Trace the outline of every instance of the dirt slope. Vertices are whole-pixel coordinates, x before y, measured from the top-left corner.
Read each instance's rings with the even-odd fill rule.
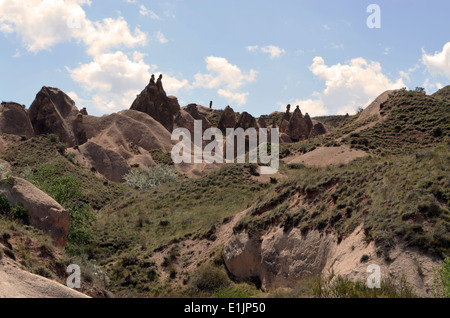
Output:
[[[368,154],[361,150],[350,149],[349,145],[342,145],[338,147],[320,147],[312,151],[305,154],[291,156],[284,159],[285,163],[291,164],[294,163],[298,163],[307,165],[312,166],[328,166],[334,164],[345,164],[357,158],[366,156]]]
[[[4,258],[0,264],[0,298],[90,298],[83,294],[51,280],[28,272],[21,269],[17,263],[9,259]]]

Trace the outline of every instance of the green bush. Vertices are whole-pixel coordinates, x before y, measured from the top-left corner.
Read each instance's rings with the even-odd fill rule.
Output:
[[[433,293],[436,298],[450,298],[450,257],[446,257],[443,264],[440,268],[434,270],[434,276]]]
[[[204,265],[197,270],[193,275],[191,282],[191,293],[196,294],[203,292],[210,293],[216,292],[221,289],[228,287],[230,283],[228,277],[224,271],[217,267],[210,264],[208,265]]]
[[[47,134],[47,136],[46,136],[50,141],[54,143],[59,142],[59,137],[55,134]]]
[[[153,167],[140,168],[133,170],[129,173],[124,176],[125,181],[127,185],[133,188],[140,190],[150,189],[156,187],[161,184],[177,181],[178,175],[174,169],[167,166],[162,165],[158,165]]]
[[[46,193],[54,199],[66,209],[70,215],[71,221],[69,233],[68,237],[69,249],[75,246],[81,246],[86,244],[90,241],[92,234],[92,225],[95,220],[95,216],[93,213],[90,205],[83,202],[82,197],[82,183],[78,178],[71,174],[66,174],[58,176],[60,172],[54,166],[46,165],[41,165],[30,175],[26,178],[40,189]]]
[[[14,219],[22,221],[24,224],[28,224],[28,221],[29,217],[27,212],[25,208],[21,206],[17,205],[13,206],[10,203],[7,199],[7,198],[0,194],[0,215],[2,215],[10,219]]]

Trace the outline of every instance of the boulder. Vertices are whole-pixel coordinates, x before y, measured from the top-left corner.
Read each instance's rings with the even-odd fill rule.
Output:
[[[107,149],[96,143],[92,141],[88,141],[88,142],[80,146],[79,149],[80,153],[91,163],[92,167],[102,175],[109,180],[115,182],[124,182],[123,176],[129,172],[130,168],[125,159],[119,154],[111,149]]]
[[[292,141],[290,137],[285,133],[281,133],[280,136],[280,143],[285,144],[292,143]]]
[[[37,95],[28,112],[29,117],[36,135],[47,134],[55,134],[59,137],[60,141],[71,147],[82,144],[87,141],[82,122],[82,115],[71,98],[59,89],[48,87],[43,87]]]
[[[30,224],[48,234],[59,248],[64,248],[66,244],[70,226],[70,215],[61,205],[45,193],[26,180],[16,177],[9,179],[4,179],[0,181],[0,192],[11,204],[23,206],[26,210],[28,214]]]
[[[34,132],[33,127],[27,112],[24,106],[11,102],[7,103],[3,101],[0,106],[0,132],[3,133],[16,135],[20,136],[24,136],[29,138],[34,136]]]
[[[173,96],[167,96],[162,85],[162,76],[161,74],[155,84],[154,75],[152,75],[150,82],[141,93],[137,96],[130,109],[146,113],[162,124],[169,132],[172,132],[173,126],[174,118],[180,110],[180,107],[177,98]]]
[[[226,132],[226,128],[235,128],[236,122],[236,115],[233,109],[229,106],[227,106],[223,112],[219,120],[218,127],[222,132],[225,136]]]
[[[310,138],[325,134],[327,133],[326,129],[322,123],[318,122],[313,127],[310,134]]]

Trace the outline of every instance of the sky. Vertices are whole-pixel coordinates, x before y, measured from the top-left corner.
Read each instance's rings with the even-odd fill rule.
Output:
[[[42,86],[57,87],[73,98],[79,108],[86,107],[90,114],[99,116],[129,108],[135,98],[148,84],[151,74],[163,74],[163,84],[167,94],[177,96],[181,106],[193,103],[208,106],[211,100],[214,108],[221,109],[228,105],[240,112],[246,111],[256,116],[284,110],[287,104],[299,105],[302,112],[314,116],[353,113],[365,106],[387,89],[424,87],[429,94],[450,83],[450,2],[446,0],[370,0],[315,1],[309,0],[150,0],[0,0],[0,100],[13,101],[29,107]]]

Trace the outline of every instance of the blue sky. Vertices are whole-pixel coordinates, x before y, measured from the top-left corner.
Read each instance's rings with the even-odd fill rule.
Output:
[[[262,0],[172,0],[153,1],[133,0],[0,0],[0,99],[30,105],[42,85],[58,87],[70,95],[80,108],[87,107],[89,114],[100,115],[129,108],[136,95],[147,85],[150,75],[163,73],[166,93],[177,96],[182,106],[192,103],[208,105],[211,99],[216,109],[229,105],[238,111],[260,115],[282,110],[287,103],[297,105],[311,116],[353,113],[387,89],[425,87],[429,94],[448,84],[450,79],[450,2],[433,0],[426,1],[404,0],[377,1],[351,0],[340,1]],[[376,4],[380,10],[380,28],[369,28],[366,21],[375,11],[366,12],[369,4]]]

